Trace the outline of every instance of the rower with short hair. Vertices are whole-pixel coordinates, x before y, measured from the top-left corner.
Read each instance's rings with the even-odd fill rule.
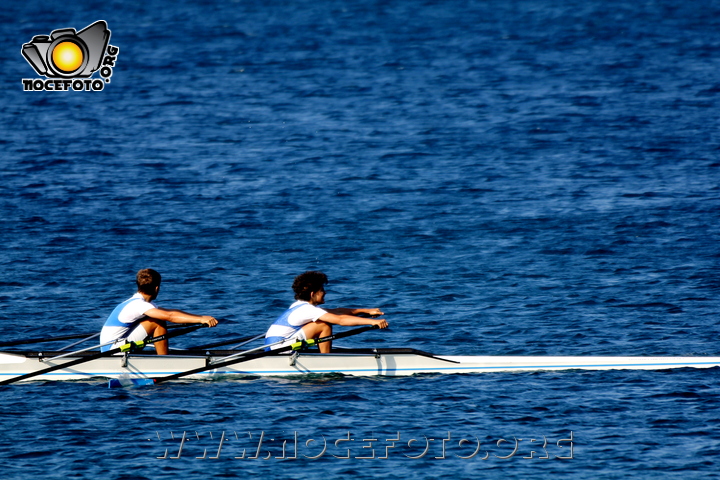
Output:
[[[204,323],[211,327],[217,326],[218,322],[213,316],[195,315],[178,310],[173,310],[157,307],[153,302],[158,296],[161,280],[161,274],[152,269],[142,269],[136,274],[137,293],[129,299],[123,302],[115,308],[106,321],[101,331],[100,342],[105,343],[116,340],[114,344],[104,346],[101,350],[106,351],[123,344],[127,342],[142,341],[149,338],[167,334],[166,322],[190,324]],[[167,355],[169,347],[167,339],[154,343],[157,355]]]
[[[384,319],[373,319],[356,316],[360,314],[375,316],[384,315],[379,308],[343,308],[325,309],[317,307],[325,302],[325,291],[324,287],[328,282],[328,278],[324,273],[317,271],[306,271],[295,278],[292,286],[296,301],[271,325],[266,334],[265,343],[267,345],[288,339],[288,343],[299,340],[315,339],[332,335],[332,325],[352,326],[367,325],[376,325],[380,328],[388,328],[388,322]],[[325,342],[318,345],[321,353],[329,353],[331,349],[331,342]],[[285,344],[279,344],[269,348],[279,348]]]

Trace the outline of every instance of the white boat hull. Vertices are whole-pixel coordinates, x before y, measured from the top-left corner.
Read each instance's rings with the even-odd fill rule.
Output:
[[[720,366],[720,357],[605,357],[553,356],[437,356],[414,351],[386,353],[381,350],[376,353],[342,353],[334,354],[304,353],[293,359],[288,355],[275,355],[259,358],[204,372],[187,378],[211,378],[215,376],[286,376],[335,373],[358,376],[406,376],[416,374],[440,374],[580,370],[659,370],[675,368],[710,368]],[[125,363],[121,356],[100,358],[34,377],[27,380],[81,380],[95,377],[106,378],[144,378],[163,377],[201,367],[222,357],[181,355],[130,355]],[[0,381],[72,361],[79,357],[68,357],[54,361],[41,362],[36,357],[0,352]]]

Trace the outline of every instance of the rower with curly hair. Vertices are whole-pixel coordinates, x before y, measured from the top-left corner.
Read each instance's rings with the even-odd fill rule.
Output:
[[[352,326],[367,325],[376,325],[380,328],[388,328],[388,322],[384,319],[376,319],[361,317],[356,315],[380,316],[384,314],[379,308],[343,308],[325,309],[318,307],[325,302],[325,286],[328,282],[328,278],[324,273],[317,271],[306,271],[295,278],[292,286],[296,301],[271,325],[266,334],[265,342],[266,346],[288,338],[288,343],[292,341],[321,338],[332,335],[332,325]],[[331,353],[331,342],[325,342],[318,345],[321,353]],[[278,348],[284,344],[279,344],[269,348]]]

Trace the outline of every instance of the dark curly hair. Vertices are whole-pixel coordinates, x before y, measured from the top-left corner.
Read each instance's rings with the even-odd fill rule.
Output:
[[[328,283],[328,279],[326,275],[319,271],[307,271],[295,277],[292,288],[295,293],[295,299],[307,301],[310,300],[311,293],[319,291],[324,288],[324,285]]]

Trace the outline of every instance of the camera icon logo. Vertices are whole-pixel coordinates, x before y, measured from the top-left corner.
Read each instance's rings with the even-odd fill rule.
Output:
[[[105,21],[100,20],[78,32],[73,28],[56,29],[49,35],[42,35],[34,36],[30,42],[23,45],[21,53],[37,73],[48,78],[88,78],[101,67],[104,54],[110,39],[110,31]]]

